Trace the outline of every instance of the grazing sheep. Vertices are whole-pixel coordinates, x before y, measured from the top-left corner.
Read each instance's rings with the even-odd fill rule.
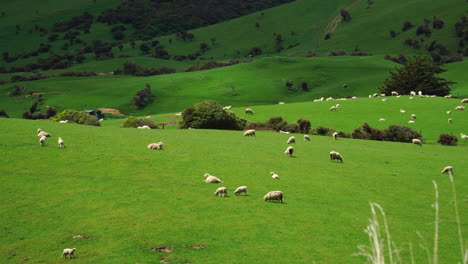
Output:
[[[205,181],[207,183],[223,183],[223,181],[222,181],[218,178],[214,176],[209,174],[210,173],[205,173],[204,176],[206,178]]]
[[[385,98],[381,100],[384,102],[386,102],[388,100]]]
[[[407,122],[410,124],[414,124],[416,122],[412,120],[411,120]]]
[[[227,106],[223,107],[223,110],[229,110],[233,107],[231,106]]]
[[[337,140],[338,136],[338,132],[334,132],[332,135],[333,139],[336,140]]]
[[[270,172],[271,177],[274,179],[280,179],[279,175],[273,172]]]
[[[465,107],[463,106],[457,106],[456,105],[455,110],[465,110]]]
[[[310,141],[310,136],[308,135],[304,135],[304,140],[309,141]]]
[[[290,132],[281,130],[279,130],[279,133],[286,134],[290,134]]]
[[[250,130],[245,131],[243,135],[244,136],[256,136],[255,131],[254,129],[250,129]]]
[[[410,100],[414,99],[412,98],[414,97],[409,97]]]
[[[353,96],[352,95],[351,99],[357,99],[359,97]]]
[[[380,117],[379,122],[385,122],[386,120],[387,119],[381,118]]]
[[[336,104],[335,106],[337,109],[341,107],[340,104]]]
[[[402,96],[398,95],[397,94],[396,98],[400,98]]]
[[[420,96],[424,95],[422,93],[422,91],[418,91],[418,95]]]
[[[387,94],[383,93],[382,92],[381,97],[385,97],[386,95]]]
[[[411,117],[412,119],[416,119],[418,117],[414,114],[412,114]]]
[[[451,114],[452,112],[450,110],[445,113],[447,114]]]
[[[64,148],[65,146],[64,147],[64,142],[60,136],[58,139],[58,147],[60,148]]]
[[[448,123],[453,123],[453,122],[452,118],[449,118],[448,121]]]
[[[65,257],[66,259],[67,257],[67,255],[69,259],[71,259],[73,255],[76,250],[76,248],[66,248],[65,250],[64,248],[61,258]]]
[[[47,133],[48,132],[43,131],[40,129],[38,129],[37,132],[37,136],[39,137],[43,137],[43,136],[47,137],[51,137],[51,134]]]
[[[182,114],[182,112],[179,112],[174,114],[177,116],[181,116]]]
[[[246,108],[245,111],[246,114],[254,114],[253,110],[250,108]]]
[[[391,94],[393,96],[398,96],[399,95],[398,92],[394,91],[392,91]]]
[[[160,142],[156,143],[152,143],[147,146],[147,149],[151,149],[150,150],[154,149],[158,149],[162,150],[163,148],[164,143],[163,142]]]
[[[294,143],[295,145],[296,140],[294,136],[292,136],[288,139],[287,144],[291,144]]]
[[[97,121],[102,122],[104,121],[104,118],[102,118]]]
[[[37,128],[37,134],[38,134],[43,131],[39,128],[38,130]]]
[[[282,102],[279,102],[280,105],[284,105],[286,103]]]
[[[461,100],[461,103],[468,103],[468,98],[465,98]]]
[[[466,135],[462,133],[460,134],[462,139],[468,139],[468,135]]]
[[[237,188],[234,192],[235,195],[241,195],[239,194],[244,193],[244,195],[248,195],[246,194],[247,192],[247,186],[241,186]]]
[[[47,138],[46,136],[41,136],[40,140],[39,141],[41,147],[45,145],[45,142]]]
[[[287,148],[284,153],[284,155],[292,157],[294,152],[294,148],[291,146],[287,147]]]
[[[331,151],[329,154],[330,158],[331,161],[338,160],[339,160],[342,164],[344,160],[341,154],[335,151]]]
[[[403,109],[400,109],[400,113],[405,113],[407,112]]]
[[[380,96],[376,93],[375,93],[371,96],[373,97],[375,97],[373,98]]]
[[[336,100],[332,97],[328,97],[327,99],[326,97],[326,101],[331,101]]]
[[[411,96],[416,96],[416,92],[412,91],[410,93]]]
[[[141,126],[136,127],[139,129],[151,129],[148,125],[145,125]]]
[[[336,109],[336,106],[331,106],[329,110],[332,111],[336,111],[337,107]]]
[[[214,195],[221,197],[227,197],[227,188],[225,187],[221,187],[219,188],[215,191]]]
[[[70,121],[66,120],[60,120],[59,123],[68,123]]]
[[[453,173],[453,166],[447,166],[440,172],[443,174],[449,173],[449,171],[452,175]]]
[[[270,192],[269,192],[263,197],[264,201],[281,201],[279,202],[283,203],[283,192],[279,191],[272,191]]]
[[[414,144],[422,146],[423,143],[422,142],[420,139],[412,139],[412,144]]]

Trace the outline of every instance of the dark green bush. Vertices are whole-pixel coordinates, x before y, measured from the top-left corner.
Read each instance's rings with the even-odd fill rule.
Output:
[[[278,131],[281,130],[285,130],[287,125],[287,121],[283,120],[283,118],[279,116],[274,116],[276,117],[271,117],[266,123],[268,128]]]
[[[308,134],[311,128],[311,124],[309,120],[301,119],[297,120],[297,121],[299,132],[304,134]]]
[[[447,134],[441,134],[439,137],[438,143],[439,143],[446,146],[453,146],[457,145],[458,140],[456,136],[454,136]]]
[[[300,126],[296,123],[290,123],[292,124],[287,124],[285,128],[285,131],[293,133],[298,133],[300,132],[299,127]]]
[[[271,130],[273,129],[269,128],[265,122],[247,122],[247,123],[244,129],[249,129],[262,130]]]
[[[158,129],[158,127],[153,121],[153,120],[146,118],[140,118],[132,116],[130,116],[122,123],[121,127],[126,128],[137,128],[137,127],[146,125],[150,127],[152,129]]]
[[[363,126],[362,127],[356,128],[352,134],[352,138],[359,139],[374,140],[383,141],[384,139],[384,134],[382,130],[377,129],[370,127],[370,125],[366,123],[365,122]]]
[[[182,114],[182,122],[179,123],[179,128],[217,129],[243,130],[247,122],[247,121],[239,117],[232,112],[223,110],[222,106],[220,106],[217,102],[207,100],[185,109]]]
[[[411,128],[406,126],[394,125],[390,125],[388,128],[384,129],[384,137],[386,141],[403,142],[408,142],[408,143],[412,142],[412,139],[420,139],[422,138],[421,134]]]
[[[9,118],[9,116],[4,109],[0,109],[0,117]]]
[[[327,136],[331,136],[335,131],[334,129],[327,127],[323,126],[319,126],[309,132],[311,133],[309,134],[316,135]]]
[[[68,109],[67,109],[56,115],[50,119],[53,121],[57,122],[63,120],[67,120],[71,123],[81,124],[86,125],[99,126],[101,125],[97,118],[84,112]]]

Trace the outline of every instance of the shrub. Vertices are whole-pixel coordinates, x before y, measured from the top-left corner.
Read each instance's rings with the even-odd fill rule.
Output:
[[[297,120],[298,128],[299,133],[308,134],[311,128],[311,124],[309,120],[302,119],[298,119],[300,120]]]
[[[326,40],[330,39],[331,35],[330,33],[327,33],[324,37],[323,39]]]
[[[264,122],[247,122],[247,123],[244,129],[248,129],[263,130],[271,130],[271,128],[268,128],[267,124]]]
[[[0,117],[7,118],[9,118],[9,116],[4,109],[0,109]]]
[[[340,12],[341,18],[342,16],[343,21],[350,21],[351,19],[350,13],[346,10],[341,10]]]
[[[433,23],[433,29],[442,29],[444,25],[444,21],[440,19],[434,18]]]
[[[254,57],[259,55],[263,52],[262,51],[260,48],[256,47],[252,48],[248,53],[247,56],[250,57]]]
[[[183,121],[179,123],[179,128],[189,128],[212,129],[221,129],[240,130],[244,129],[247,121],[239,117],[232,112],[223,110],[222,106],[213,101],[207,100],[187,108],[183,111],[182,116]]]
[[[34,119],[32,120],[41,119],[45,119],[45,118],[44,114],[37,112],[33,113],[29,112],[24,112],[26,113],[23,113],[22,117],[25,119]]]
[[[286,125],[284,130],[288,132],[295,133],[299,133],[300,129],[299,131],[299,125],[296,123],[291,123]]]
[[[453,146],[457,145],[458,140],[456,136],[454,136],[447,134],[441,134],[439,137],[438,143],[439,143],[446,146]]]
[[[53,107],[49,106],[47,106],[47,111],[46,109],[45,117],[48,119],[56,115],[56,111]]]
[[[329,52],[328,55],[329,56],[342,56],[346,55],[346,51],[342,50],[333,50]]]
[[[373,140],[383,141],[384,139],[384,135],[383,131],[379,130],[380,129],[373,128],[367,123],[363,123],[365,124],[361,126],[363,127],[356,128],[352,134],[352,138],[358,139]]]
[[[423,26],[419,26],[416,31],[416,35],[418,36],[422,34],[425,34],[423,35],[430,37],[432,33],[428,26],[422,25]]]
[[[140,126],[144,126],[144,125],[148,126],[152,129],[158,129],[158,127],[153,121],[153,120],[146,118],[140,118],[132,116],[130,116],[122,123],[121,127],[126,128],[136,128]]]
[[[309,91],[310,90],[308,86],[307,82],[302,82],[301,85],[302,90],[305,91]]]
[[[286,130],[285,129],[287,125],[287,121],[283,119],[283,118],[279,116],[274,116],[276,117],[271,117],[266,123],[268,128],[272,129],[276,131],[282,130]]]
[[[150,84],[146,84],[146,87],[136,93],[132,100],[132,102],[136,107],[141,108],[145,107],[145,106],[153,101],[153,98]]]
[[[384,136],[386,141],[403,142],[412,142],[412,139],[416,139],[414,138],[420,139],[422,138],[421,134],[411,128],[406,126],[394,125],[390,125],[388,128],[384,129]]]
[[[408,21],[404,22],[404,23],[402,27],[402,31],[405,31],[413,27],[413,24],[411,22]]]
[[[56,115],[50,119],[53,121],[57,122],[61,120],[67,120],[72,123],[81,124],[85,125],[100,126],[101,125],[97,118],[94,116],[81,111],[78,111],[70,109],[67,109]]]
[[[394,30],[390,30],[389,33],[391,38],[395,38],[397,35],[397,34]]]
[[[309,132],[311,133],[309,134],[316,135],[327,136],[331,136],[335,131],[334,129],[327,127],[323,126],[319,126]]]

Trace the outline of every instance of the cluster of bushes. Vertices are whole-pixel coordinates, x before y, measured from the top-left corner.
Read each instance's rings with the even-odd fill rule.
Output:
[[[404,44],[412,47],[416,49],[419,49],[420,47],[420,41],[416,39],[412,39],[411,37],[407,37],[407,39],[406,37],[403,43],[404,43]]]
[[[332,128],[327,127],[323,126],[319,126],[315,128],[310,130],[310,134],[314,135],[327,136],[333,136],[331,135],[335,132],[338,132],[338,136],[344,138],[350,138],[351,136],[350,134],[342,131],[337,131]]]
[[[139,65],[132,61],[126,61],[123,66],[123,70],[119,69],[115,70],[114,74],[118,75],[122,75],[145,76],[149,76],[165,74],[174,73],[177,71],[173,68],[166,67],[156,68],[145,68]]]
[[[218,62],[214,61],[210,61],[196,65],[192,66],[185,71],[187,72],[198,71],[205,70],[222,67],[234,65],[239,63],[239,61],[235,60],[236,61]]]
[[[145,125],[151,128],[152,129],[156,129],[160,128],[154,123],[154,121],[148,118],[140,118],[132,116],[130,116],[122,123],[121,127],[126,128],[135,128],[143,126],[145,126]]]
[[[48,119],[53,117],[56,115],[56,111],[53,107],[49,106],[48,105],[45,113],[43,113],[39,112],[37,107],[38,107],[40,101],[42,101],[41,97],[40,96],[38,100],[33,102],[28,112],[24,112],[22,116],[25,119],[31,119],[35,120],[38,119]]]
[[[141,90],[138,91],[135,95],[132,100],[132,103],[138,108],[143,108],[147,105],[153,101],[153,97],[150,84],[146,84],[145,88]]]
[[[72,19],[63,21],[57,22],[52,26],[52,31],[55,32],[65,32],[71,29],[75,29],[84,31],[88,34],[90,29],[92,22],[93,24],[93,17],[90,13],[86,12],[79,16],[72,17]]]
[[[0,109],[0,118],[9,118],[9,116],[4,109]]]
[[[289,123],[280,116],[271,117],[271,118],[265,122],[248,122],[245,128],[248,129],[264,130],[285,131],[293,133],[299,133],[308,134],[311,128],[311,124],[309,120],[301,119],[298,120],[294,123]]]
[[[201,53],[197,52],[194,53],[186,55],[174,55],[172,58],[177,61],[194,60],[201,56]]]
[[[18,54],[14,56],[11,56],[8,52],[4,52],[2,53],[2,57],[5,62],[10,63],[15,61],[19,59],[25,59],[31,57],[39,56],[40,54],[49,52],[52,45],[41,43],[38,49],[30,51],[31,52],[23,52]]]
[[[185,129],[189,128],[208,129],[240,130],[244,129],[247,121],[239,117],[230,111],[225,111],[217,102],[207,100],[187,108],[182,112],[182,120],[179,124],[179,128]]]
[[[254,57],[259,55],[263,52],[262,51],[260,48],[256,47],[255,47],[250,50],[249,51],[247,55],[247,57]]]
[[[101,124],[95,116],[91,115],[88,114],[82,111],[78,111],[70,109],[67,109],[54,116],[51,120],[52,121],[58,122],[62,120],[68,120],[69,123],[73,123],[86,125],[97,126],[101,126]]]
[[[396,63],[404,65],[409,60],[403,55],[401,54],[397,57],[393,57],[389,55],[385,55],[384,58],[384,59],[392,61]]]
[[[383,130],[375,129],[377,128],[373,128],[368,124],[366,123],[360,127],[356,128],[353,132],[351,136],[356,139],[374,140],[383,141],[404,142],[408,142],[408,143],[412,142],[412,139],[421,139],[421,134],[409,127],[397,125],[391,125],[387,128]]]
[[[468,17],[464,16],[460,18],[460,21],[455,24],[455,31],[456,35],[459,39],[458,48],[459,46],[458,52],[464,56],[468,56],[468,28]]]
[[[346,51],[344,50],[331,50],[333,51],[329,51],[328,56],[342,56],[346,55]]]
[[[40,73],[34,73],[30,76],[26,76],[21,74],[17,74],[13,75],[10,79],[11,82],[15,82],[32,81],[50,78],[59,77],[85,77],[96,76],[96,73],[90,72],[65,72],[63,73],[51,75],[43,75]]]
[[[439,143],[446,146],[453,146],[457,145],[458,140],[456,136],[451,135],[447,134],[441,134],[439,137],[438,143]]]
[[[126,27],[123,25],[118,25],[120,26],[115,26],[111,28],[111,33],[112,33],[115,40],[120,40],[124,39],[124,31],[126,31]]]

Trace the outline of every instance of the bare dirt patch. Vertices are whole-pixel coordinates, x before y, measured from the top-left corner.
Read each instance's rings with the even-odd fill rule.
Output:
[[[163,246],[159,247],[151,248],[151,250],[159,252],[172,252],[172,249],[168,246]]]
[[[119,110],[110,108],[100,108],[96,109],[99,110],[104,113],[108,113],[118,116],[124,116],[124,114],[122,114]]]
[[[79,238],[80,239],[92,239],[92,238],[91,236],[87,236],[80,234],[76,234],[78,235],[75,235],[71,238],[75,239]]]
[[[190,248],[199,249],[208,247],[205,245],[191,245]]]

